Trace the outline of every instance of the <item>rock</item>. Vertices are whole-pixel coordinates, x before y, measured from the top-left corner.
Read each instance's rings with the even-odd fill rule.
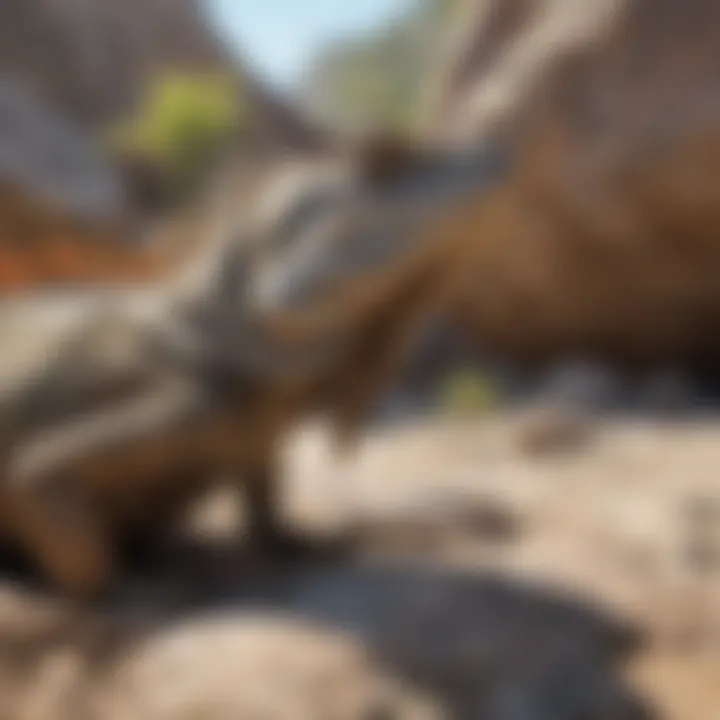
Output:
[[[275,618],[249,615],[239,621],[230,616],[205,619],[168,632],[138,647],[110,679],[102,716],[111,720],[142,716],[158,720],[177,718],[214,718],[265,717],[274,719],[327,717],[354,720],[388,717],[404,720],[441,720],[427,701],[412,695],[379,673],[359,644],[341,633],[329,631],[311,624]]]
[[[5,710],[13,716],[36,710],[44,720],[61,720],[80,716],[95,720],[264,717],[270,720],[318,718],[418,720],[548,718],[567,720],[582,717],[598,720],[631,718],[635,703],[616,669],[634,647],[624,628],[594,610],[553,595],[503,581],[448,572],[358,569],[285,575],[262,610],[239,597],[225,609],[200,608],[179,615],[145,597],[145,610],[131,617],[118,611],[78,614],[47,604],[41,613],[30,596],[3,608],[0,627],[0,680]]]
[[[720,500],[708,494],[706,495],[699,495],[690,497],[681,509],[681,518],[684,526],[692,530],[697,530],[701,531],[710,530],[720,527]]]
[[[636,368],[699,363],[716,368],[720,350],[716,327],[720,316],[718,234],[720,135],[720,94],[714,72],[720,59],[720,5],[706,0],[603,0],[586,4],[568,0],[511,0],[467,3],[460,36],[438,86],[432,131],[437,141],[467,149],[490,146],[505,148],[512,163],[507,176],[491,193],[481,188],[472,212],[454,218],[452,233],[463,234],[467,243],[466,270],[476,278],[457,305],[479,346],[531,364],[570,356],[599,358]]]
[[[596,412],[613,409],[621,404],[625,395],[622,378],[610,368],[596,363],[566,362],[560,364],[551,371],[541,386],[538,401],[588,412]]]
[[[666,370],[652,374],[646,381],[641,389],[641,405],[647,409],[663,413],[676,413],[687,410],[693,406],[693,401],[696,399],[692,382],[685,374],[676,371]]]
[[[526,412],[519,422],[516,432],[516,444],[521,453],[532,456],[572,452],[584,449],[592,437],[593,426],[589,416],[561,404],[538,407]]]
[[[0,187],[4,189],[5,198],[0,223],[12,221],[14,212],[20,213],[22,202],[35,206],[35,212],[55,213],[57,217],[109,225],[118,221],[124,208],[122,186],[119,178],[109,162],[94,149],[89,138],[70,122],[49,108],[32,93],[6,77],[0,76],[0,120],[3,130],[0,140]]]

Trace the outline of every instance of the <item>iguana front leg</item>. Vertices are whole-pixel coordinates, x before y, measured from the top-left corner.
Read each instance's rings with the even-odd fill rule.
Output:
[[[204,393],[196,386],[167,383],[148,396],[119,408],[89,415],[44,433],[21,446],[9,464],[8,475],[3,491],[14,529],[14,536],[21,549],[28,553],[52,582],[70,595],[86,597],[100,592],[109,586],[114,567],[113,549],[117,524],[123,525],[123,515],[113,506],[113,498],[129,493],[136,494],[135,502],[147,505],[151,497],[157,496],[157,484],[164,479],[154,474],[154,448],[163,447],[166,440],[190,422],[194,422],[207,407]],[[129,472],[139,472],[137,478],[124,478],[115,471],[110,482],[103,477],[102,467],[105,462],[116,463],[124,453],[131,459],[139,453],[140,465],[129,463]],[[143,465],[143,452],[149,449],[148,466]],[[120,481],[128,485],[118,487]]]
[[[275,462],[271,460],[267,460],[247,473],[245,481],[246,521],[246,532],[253,546],[264,552],[274,553],[282,543],[285,532],[279,510],[279,487],[280,479],[278,469]]]
[[[246,504],[246,536],[252,547],[261,557],[280,562],[311,560],[327,560],[345,552],[344,543],[335,538],[328,542],[294,530],[282,514],[282,476],[273,457],[246,474],[244,483]]]
[[[79,600],[95,599],[111,589],[114,570],[113,554],[102,523],[90,504],[60,476],[37,484],[17,485],[8,489],[4,501],[12,516],[12,537],[36,568],[54,586],[66,595]]]

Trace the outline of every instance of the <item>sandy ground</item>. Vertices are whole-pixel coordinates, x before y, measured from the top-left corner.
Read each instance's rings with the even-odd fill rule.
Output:
[[[308,429],[288,451],[288,510],[299,525],[331,533],[354,528],[354,552],[338,562],[279,568],[258,567],[237,552],[213,547],[180,554],[164,578],[131,579],[115,605],[94,611],[74,609],[5,581],[0,592],[0,720],[275,720],[437,720],[544,720],[659,718],[671,720],[716,720],[720,709],[720,424],[652,426],[646,423],[613,423],[598,427],[587,445],[559,455],[528,457],[517,451],[517,423],[508,417],[483,420],[449,420],[383,431],[367,439],[354,459],[333,460],[320,431]],[[206,527],[219,526],[229,505],[221,497],[208,507]]]

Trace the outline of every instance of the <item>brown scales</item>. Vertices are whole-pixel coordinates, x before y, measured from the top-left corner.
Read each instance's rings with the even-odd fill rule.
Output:
[[[350,290],[339,288],[328,300],[342,309],[341,323],[351,330],[344,360],[329,372],[263,382],[261,378],[225,385],[210,369],[179,363],[172,355],[159,360],[146,343],[143,327],[128,329],[135,354],[127,372],[146,378],[134,396],[142,403],[150,396],[170,408],[146,424],[140,412],[128,408],[134,401],[131,393],[118,401],[113,394],[102,411],[102,395],[111,392],[113,370],[100,389],[88,431],[90,436],[107,422],[110,429],[127,412],[130,425],[87,440],[73,441],[78,425],[50,421],[45,441],[35,430],[49,411],[45,401],[54,395],[59,418],[80,402],[75,392],[65,398],[66,379],[61,362],[70,370],[87,351],[85,342],[66,349],[54,376],[46,371],[36,392],[40,403],[26,417],[23,425],[16,424],[5,443],[6,468],[17,468],[3,483],[2,504],[6,512],[1,528],[6,541],[27,551],[54,584],[73,596],[92,596],[110,587],[115,576],[117,544],[124,538],[151,537],[163,531],[195,499],[219,481],[230,479],[244,489],[250,502],[250,523],[255,539],[272,547],[285,546],[277,511],[277,459],[288,431],[311,412],[329,410],[334,415],[341,440],[353,435],[362,412],[403,357],[402,352],[426,316],[440,309],[444,300],[443,246],[429,241],[421,245],[423,249]],[[403,163],[372,165],[369,177],[378,183],[403,171]],[[30,471],[8,463],[18,448],[31,463]],[[49,440],[58,446],[57,455],[41,459]]]

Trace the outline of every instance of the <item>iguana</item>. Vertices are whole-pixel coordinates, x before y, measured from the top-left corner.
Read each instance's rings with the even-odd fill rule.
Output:
[[[389,145],[374,144],[357,155],[280,162],[257,179],[255,191],[237,199],[237,218],[227,212],[188,269],[140,288],[124,286],[29,293],[0,304],[0,334],[5,349],[0,374],[0,461],[3,465],[0,537],[27,553],[54,584],[75,597],[91,597],[111,587],[120,540],[152,534],[217,481],[232,476],[247,493],[251,537],[266,547],[281,548],[286,543],[276,514],[277,456],[286,432],[313,412],[329,413],[343,439],[351,438],[363,410],[429,316],[441,309],[452,285],[448,274],[455,266],[452,242],[440,242],[449,214],[474,204],[476,196],[499,172],[503,163],[487,150],[473,154],[392,152]]]

